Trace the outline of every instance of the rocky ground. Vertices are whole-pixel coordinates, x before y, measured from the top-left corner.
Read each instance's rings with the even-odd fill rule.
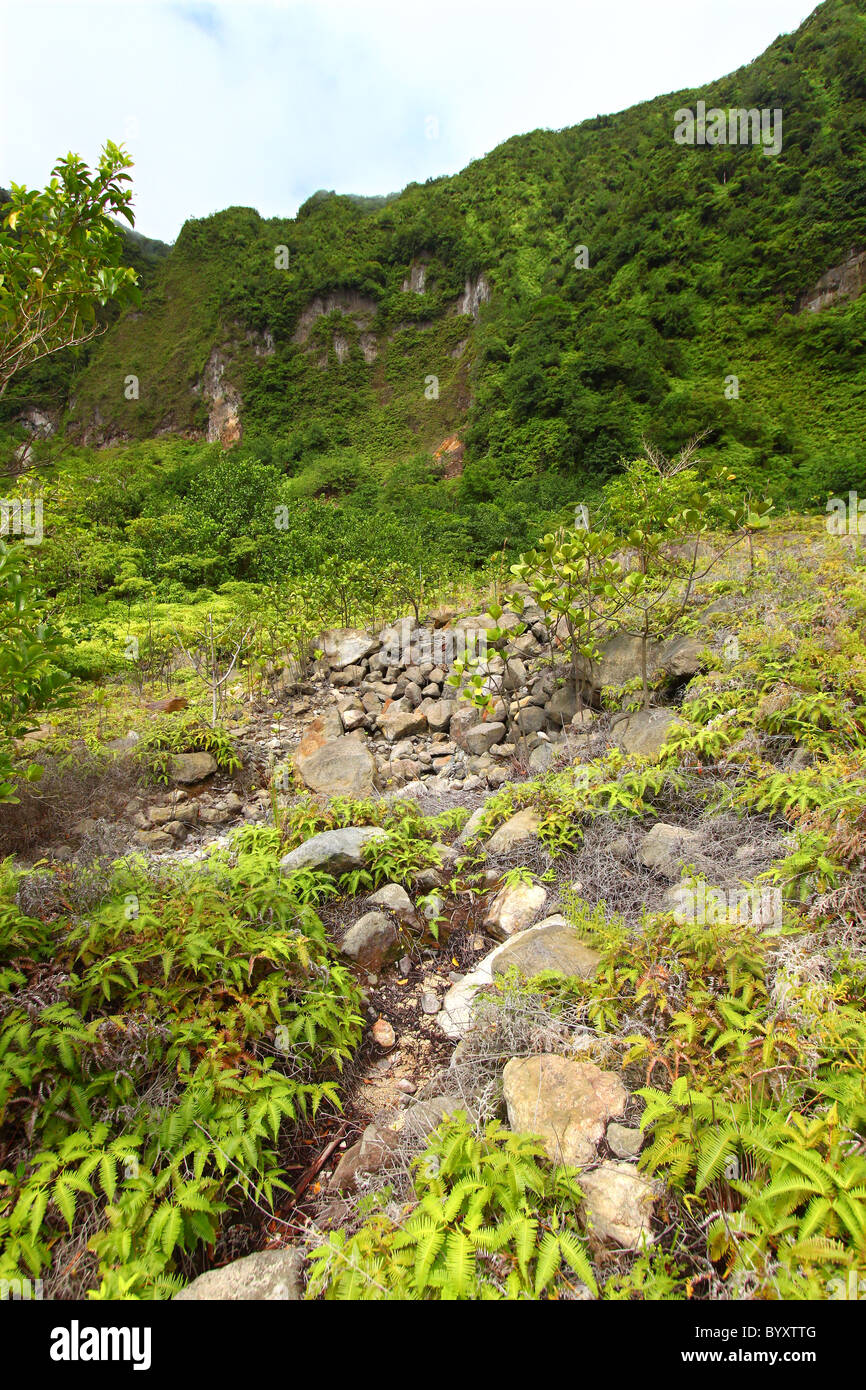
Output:
[[[680,872],[692,864],[722,887],[767,866],[780,845],[757,820],[697,824],[685,805],[675,821],[645,829],[606,818],[588,831],[579,852],[551,857],[538,840],[539,812],[527,805],[480,839],[486,801],[502,786],[596,757],[614,743],[631,752],[656,752],[677,720],[677,698],[702,665],[701,651],[728,638],[726,601],[706,609],[696,635],[653,645],[649,661],[661,690],[652,709],[618,718],[600,708],[600,689],[625,685],[639,672],[639,644],[622,635],[609,642],[577,693],[539,611],[507,611],[497,625],[515,633],[483,668],[497,699],[484,719],[446,680],[457,634],[490,630],[495,620],[439,612],[423,625],[407,620],[378,634],[346,629],[325,633],[312,675],[230,728],[248,770],[244,792],[205,753],[178,754],[167,790],[128,802],[121,828],[134,845],[160,860],[199,859],[241,825],[272,820],[275,787],[282,807],[300,796],[411,799],[425,815],[462,805],[472,813],[458,836],[440,845],[441,866],[416,875],[412,895],[395,883],[321,911],[327,925],[360,976],[369,1029],[348,1081],[346,1111],[320,1127],[290,1210],[257,1239],[275,1246],[338,1222],[381,1170],[403,1172],[443,1114],[458,1108],[486,1118],[504,1101],[510,1126],[543,1134],[551,1157],[593,1169],[583,1183],[595,1228],[621,1248],[635,1249],[664,1199],[660,1188],[637,1171],[640,1105],[579,1028],[499,1013],[487,1023],[478,992],[513,969],[524,979],[550,968],[580,978],[593,974],[599,959],[562,913],[572,891],[637,923],[645,909],[680,908]],[[181,1297],[299,1297],[297,1254],[277,1247],[203,1274]],[[338,875],[363,867],[363,846],[383,831],[367,825],[315,834],[284,857],[284,869],[310,868]],[[454,889],[454,864],[472,857],[475,892]],[[75,827],[86,844],[99,837],[101,821]],[[53,848],[59,858],[77,854],[75,844]]]

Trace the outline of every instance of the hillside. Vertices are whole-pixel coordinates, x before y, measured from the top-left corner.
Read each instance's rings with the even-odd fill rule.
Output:
[[[432,452],[454,433],[465,443],[465,492],[477,500],[501,498],[513,483],[545,473],[597,480],[634,452],[644,432],[665,450],[706,428],[712,450],[802,502],[849,482],[864,424],[861,353],[865,304],[825,295],[820,313],[802,307],[823,275],[866,247],[866,6],[859,0],[827,0],[794,35],[780,37],[758,60],[701,91],[683,91],[571,128],[515,137],[456,176],[411,186],[382,201],[316,193],[293,220],[263,219],[252,209],[236,208],[186,225],[147,288],[143,310],[115,324],[73,384],[67,422],[71,437],[100,445],[176,432],[192,439],[276,438],[286,443],[285,467],[299,473],[318,455],[353,451],[370,460],[393,462]],[[683,147],[673,140],[676,110],[709,106],[782,109],[783,151],[773,158],[752,146]],[[140,378],[139,400],[124,400],[123,381],[130,372]],[[588,247],[588,269],[574,267],[577,246]],[[725,399],[726,381],[739,377],[739,399]],[[287,269],[274,266],[278,247],[286,248]]]

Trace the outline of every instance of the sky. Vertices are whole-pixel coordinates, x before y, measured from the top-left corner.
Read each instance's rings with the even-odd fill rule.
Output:
[[[793,30],[816,8],[816,0],[726,0],[700,5],[694,0],[587,0],[230,0],[213,4],[172,0],[25,0],[0,0],[0,184],[44,185],[58,156],[72,149],[92,164],[107,138],[126,145],[134,159],[136,227],[143,234],[173,242],[185,220],[235,205],[254,206],[263,216],[291,216],[317,188],[368,194],[393,192],[413,181],[455,172],[511,136],[541,127],[559,128],[685,87],[698,87],[756,58],[778,34]]]

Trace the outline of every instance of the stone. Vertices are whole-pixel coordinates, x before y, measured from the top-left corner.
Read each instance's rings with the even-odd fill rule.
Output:
[[[364,799],[372,794],[375,785],[376,765],[364,734],[344,734],[340,717],[336,710],[330,710],[327,715],[311,721],[294,753],[293,762],[295,770],[309,789],[315,792]]]
[[[155,852],[159,852],[173,848],[174,842],[171,835],[160,829],[140,830],[136,832],[135,839],[138,844]]]
[[[543,908],[547,898],[547,891],[539,884],[518,883],[505,886],[495,897],[484,920],[485,929],[502,941],[528,927]]]
[[[496,744],[504,740],[506,732],[505,725],[499,722],[479,722],[464,732],[462,745],[465,751],[471,755],[476,756],[485,753]]]
[[[549,722],[555,726],[561,728],[571,723],[574,716],[578,711],[578,699],[574,684],[567,684],[556,690],[547,703],[545,707]]]
[[[617,1158],[623,1160],[636,1159],[642,1147],[644,1137],[640,1130],[623,1125],[612,1120],[607,1126],[606,1137],[608,1145]]]
[[[378,724],[386,739],[393,743],[401,739],[421,734],[427,729],[427,719],[425,714],[421,712],[420,708],[411,710],[402,709],[398,704],[392,704],[386,708],[379,717]]]
[[[584,1206],[591,1233],[598,1239],[611,1242],[622,1249],[639,1249],[643,1244],[652,1242],[651,1218],[655,1204],[663,1190],[659,1184],[646,1178],[630,1162],[616,1162],[608,1160],[592,1171],[581,1175],[580,1185],[584,1195]]]
[[[362,630],[347,628],[325,631],[314,645],[322,649],[329,666],[334,670],[341,670],[347,667],[355,666],[365,658],[377,651],[379,647],[379,639]]]
[[[383,908],[401,922],[416,927],[420,925],[418,916],[412,901],[404,888],[396,884],[386,884],[371,895],[367,900],[369,907]]]
[[[432,1015],[439,1013],[439,1001],[438,997],[433,991],[427,990],[422,993],[420,1001],[422,1010],[425,1014]]]
[[[646,757],[655,757],[677,727],[685,727],[682,720],[670,709],[659,708],[639,711],[613,728],[612,739],[627,752]]]
[[[343,955],[367,971],[378,972],[398,943],[398,931],[391,919],[382,912],[373,911],[365,914],[350,927],[344,938],[340,948]]]
[[[174,1297],[174,1301],[299,1301],[304,1297],[302,1280],[303,1258],[299,1251],[288,1248],[257,1252],[234,1261],[220,1268],[207,1271],[195,1279]]]
[[[386,1051],[390,1050],[394,1047],[396,1040],[396,1036],[393,1027],[386,1019],[380,1018],[375,1023],[371,1031],[373,1039],[379,1047]]]
[[[471,1026],[473,1001],[478,991],[492,984],[496,975],[505,973],[513,966],[523,978],[529,978],[544,971],[553,970],[567,976],[590,978],[596,972],[601,956],[580,940],[574,927],[563,916],[555,915],[514,936],[484,957],[477,967],[449,990],[437,1019],[438,1026],[445,1036],[453,1040],[461,1039]]]
[[[540,742],[531,752],[529,758],[529,768],[532,773],[539,776],[547,772],[554,762],[556,757],[556,752],[549,742]]]
[[[206,752],[176,754],[172,759],[169,772],[172,781],[185,785],[191,785],[202,781],[217,771],[217,762],[211,754]]]
[[[461,847],[467,844],[477,837],[478,828],[484,816],[486,807],[482,805],[475,810],[470,816],[455,841],[456,846]]]
[[[680,879],[682,865],[700,858],[696,849],[700,839],[698,832],[660,822],[648,832],[638,851],[638,859],[642,866],[672,881]]]
[[[486,844],[487,851],[492,854],[506,854],[517,845],[523,843],[536,837],[541,821],[539,814],[534,807],[528,806],[515,814],[496,830]]]
[[[625,1112],[629,1094],[615,1073],[604,1071],[595,1064],[549,1054],[524,1058],[512,1058],[503,1072],[503,1085],[509,1125],[514,1132],[539,1134],[552,1161],[582,1168],[593,1161],[608,1120]]]
[[[460,1111],[471,1113],[465,1100],[456,1097],[439,1095],[425,1100],[419,1101],[407,1108],[398,1122],[401,1131],[414,1139],[426,1139],[447,1117]]]
[[[321,832],[286,854],[280,862],[280,869],[286,873],[303,868],[320,869],[336,876],[364,866],[363,849],[370,841],[383,838],[386,832],[378,827],[349,827],[343,829]]]
[[[520,710],[516,719],[517,726],[524,735],[537,732],[544,728],[546,717],[544,709],[540,706],[535,704],[529,704]]]

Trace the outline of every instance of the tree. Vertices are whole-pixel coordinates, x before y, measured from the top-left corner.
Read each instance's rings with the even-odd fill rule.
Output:
[[[113,299],[120,304],[139,303],[136,271],[121,264],[123,243],[112,217],[121,216],[134,226],[128,170],[133,163],[123,149],[108,141],[94,173],[77,155],[69,154],[54,166],[51,182],[43,192],[14,184],[0,224],[0,398],[17,371],[65,348],[78,347],[105,330],[96,310]]]
[[[47,620],[44,602],[27,574],[22,547],[8,547],[0,541],[0,803],[15,801],[15,771],[10,747],[6,740],[20,735],[32,726],[30,716],[37,711],[59,703],[71,691],[69,676],[60,667],[65,647],[60,636]]]

